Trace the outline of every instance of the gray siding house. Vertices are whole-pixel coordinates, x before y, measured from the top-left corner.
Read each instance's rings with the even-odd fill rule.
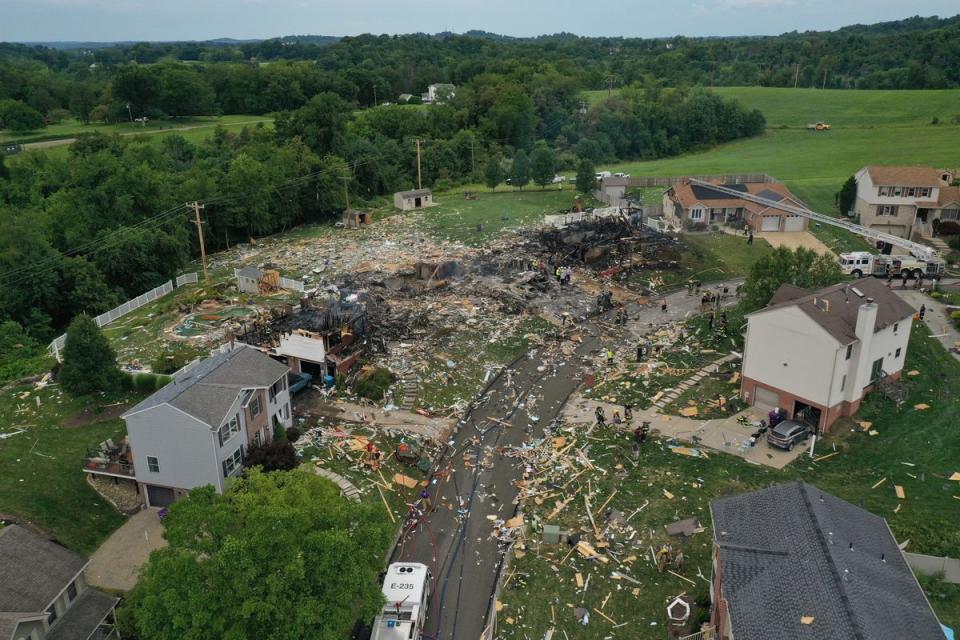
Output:
[[[17,525],[9,525],[0,530],[0,640],[106,640],[119,637],[114,628],[114,609],[118,600],[87,585],[83,573],[88,564],[88,559],[52,541],[35,534]]]
[[[287,375],[289,368],[252,347],[239,343],[233,348],[210,357],[182,370],[169,384],[124,414],[136,481],[148,506],[166,507],[195,487],[210,485],[222,492],[228,479],[241,473],[246,446],[271,441],[275,426],[290,428],[292,421]]]

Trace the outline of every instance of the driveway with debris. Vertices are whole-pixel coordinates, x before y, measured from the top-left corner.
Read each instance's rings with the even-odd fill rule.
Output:
[[[130,591],[137,582],[140,570],[146,563],[152,551],[168,545],[162,535],[163,527],[158,515],[159,509],[153,508],[146,508],[132,516],[102,544],[92,556],[86,571],[86,580],[94,586],[115,591]]]
[[[926,294],[916,290],[893,287],[893,291],[918,311],[922,304],[926,307],[924,321],[934,337],[941,342],[946,350],[960,361],[960,332],[950,317],[951,309],[940,301],[932,299]]]

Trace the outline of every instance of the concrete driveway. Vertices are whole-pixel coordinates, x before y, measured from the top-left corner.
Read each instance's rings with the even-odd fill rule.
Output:
[[[800,445],[790,452],[769,446],[763,440],[750,447],[749,440],[755,429],[737,423],[738,416],[743,415],[753,422],[768,418],[762,410],[752,408],[723,419],[701,420],[658,413],[654,408],[644,410],[634,410],[634,419],[630,425],[624,425],[622,429],[633,429],[643,421],[650,421],[652,429],[664,437],[677,439],[693,446],[737,456],[756,464],[782,469],[809,450],[809,444]],[[565,408],[563,415],[572,422],[593,423],[595,406],[603,406],[608,417],[621,406],[587,399],[577,395]]]
[[[774,247],[785,247],[792,250],[799,247],[803,247],[814,251],[819,254],[835,255],[832,250],[813,234],[807,231],[800,232],[760,232],[755,234],[755,238],[761,238],[765,240]]]
[[[159,508],[147,508],[130,517],[127,522],[111,535],[92,556],[86,571],[86,579],[92,585],[110,590],[129,591],[135,586],[140,570],[146,563],[152,550],[167,546],[167,542],[162,538],[163,527],[158,515]]]

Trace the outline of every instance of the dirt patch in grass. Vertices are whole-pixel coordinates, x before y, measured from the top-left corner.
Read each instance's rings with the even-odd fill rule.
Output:
[[[130,405],[124,403],[108,406],[87,407],[66,419],[63,423],[63,427],[67,429],[73,429],[119,418]]]

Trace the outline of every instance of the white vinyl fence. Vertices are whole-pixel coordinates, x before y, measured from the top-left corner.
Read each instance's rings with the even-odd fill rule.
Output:
[[[301,281],[291,279],[282,277],[280,279],[280,287],[284,289],[301,292],[301,293],[305,291],[305,284]]]
[[[96,316],[94,320],[98,327],[102,327],[131,312],[173,291],[175,287],[173,281],[167,281],[161,285],[102,314]],[[48,349],[58,360],[62,360],[61,353],[66,341],[66,333],[51,342]],[[188,283],[195,283],[199,280],[196,272],[182,275],[176,279],[176,286],[181,286]]]

